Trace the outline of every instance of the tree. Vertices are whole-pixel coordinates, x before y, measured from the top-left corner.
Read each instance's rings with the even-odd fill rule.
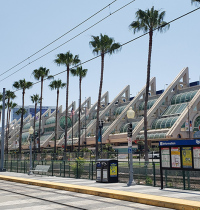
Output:
[[[49,86],[51,90],[57,90],[57,96],[56,109],[56,113],[55,128],[55,134],[54,149],[54,153],[56,153],[56,141],[58,138],[57,129],[58,115],[57,117],[58,113],[58,109],[59,95],[59,89],[62,88],[66,87],[66,83],[61,83],[63,82],[59,79],[57,80],[55,80],[51,82]]]
[[[70,67],[71,65],[75,65],[79,63],[80,62],[79,57],[78,55],[73,56],[73,54],[68,51],[68,52],[64,54],[62,53],[57,55],[57,57],[54,61],[58,66],[62,65],[66,66],[67,70],[67,78],[66,95],[66,108],[65,125],[65,133],[64,148],[64,152],[66,152],[67,146],[67,133],[68,125],[67,127],[68,122],[67,124],[68,114],[68,103],[69,87],[69,77]]]
[[[200,0],[191,0],[192,3],[200,3]]]
[[[80,117],[81,111],[81,86],[82,78],[86,77],[88,69],[83,69],[82,66],[77,67],[76,69],[72,69],[71,72],[73,76],[78,76],[79,78],[79,137],[78,148],[78,152],[80,152],[80,134],[81,136],[80,129],[81,131],[80,119],[81,115]]]
[[[39,124],[38,139],[38,151],[40,154],[40,139],[41,125],[42,109],[42,101],[43,97],[42,99],[43,87],[43,83],[45,78],[47,79],[51,79],[54,77],[50,75],[49,76],[50,70],[44,67],[41,67],[38,69],[33,70],[33,73],[32,73],[35,79],[39,81],[40,79],[41,83],[41,88],[40,103],[40,115]]]
[[[101,72],[99,89],[98,100],[97,110],[96,129],[96,160],[98,157],[98,136],[99,118],[99,114],[101,98],[103,81],[104,65],[104,58],[106,53],[110,54],[111,55],[116,52],[117,52],[121,49],[121,45],[119,43],[115,43],[114,39],[109,37],[106,35],[99,34],[101,35],[99,36],[92,36],[92,41],[89,42],[90,46],[93,47],[93,53],[99,55],[100,53],[101,57]]]
[[[21,116],[20,132],[19,145],[19,152],[21,155],[21,149],[22,135],[23,121],[24,109],[25,111],[24,106],[24,99],[25,91],[26,89],[30,89],[32,87],[33,83],[25,80],[24,78],[23,80],[21,80],[14,82],[13,87],[17,89],[17,90],[22,89],[22,101]]]
[[[34,131],[34,135],[33,133],[34,137],[34,153],[36,149],[35,134],[35,125],[36,119],[37,105],[40,101],[39,98],[40,100],[39,94],[33,94],[31,97],[32,104],[33,102],[35,106],[35,110],[34,123],[34,129],[33,127]]]
[[[7,155],[8,153],[8,144],[9,132],[9,128],[10,118],[9,116],[10,112],[9,114],[10,108],[10,101],[11,99],[15,99],[16,97],[15,93],[13,91],[7,90],[5,94],[6,105],[7,109],[7,116],[6,131],[6,138],[5,151]]]
[[[144,126],[145,146],[145,161],[148,161],[148,153],[147,134],[147,107],[149,88],[150,74],[151,60],[152,48],[153,34],[154,30],[156,30],[160,32],[163,32],[168,29],[170,25],[168,24],[164,21],[163,20],[165,16],[165,11],[161,12],[157,10],[156,9],[155,11],[153,6],[150,11],[149,9],[144,11],[140,9],[136,12],[136,21],[134,21],[130,24],[130,28],[133,29],[134,34],[135,33],[141,31],[148,32],[149,34],[149,44],[148,55],[147,72],[146,87],[145,94],[145,98],[144,117]]]

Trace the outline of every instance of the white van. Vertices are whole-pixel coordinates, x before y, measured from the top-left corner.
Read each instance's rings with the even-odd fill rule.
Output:
[[[154,159],[160,158],[160,156],[159,152],[153,151],[148,153],[148,158],[151,159],[153,158]]]

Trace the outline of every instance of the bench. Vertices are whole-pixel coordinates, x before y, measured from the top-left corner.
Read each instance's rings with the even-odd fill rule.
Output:
[[[50,165],[38,165],[34,168],[36,169],[34,169],[29,172],[33,172],[33,174],[37,174],[35,173],[42,175],[43,173],[47,173],[50,167]]]

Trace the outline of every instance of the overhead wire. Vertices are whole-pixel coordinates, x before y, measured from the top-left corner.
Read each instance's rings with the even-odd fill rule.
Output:
[[[4,78],[0,80],[0,82],[4,80],[18,72],[23,69],[29,65],[42,58],[59,48],[64,45],[76,38],[82,34],[95,26],[101,22],[117,12],[126,7],[135,1],[137,0],[132,0],[132,1],[123,6],[116,10],[111,14],[108,15],[97,22],[81,32],[75,36],[65,42],[53,49],[39,57],[25,65],[11,74]]]
[[[180,16],[166,23],[165,26],[170,24],[171,23],[176,21],[196,11],[200,9],[200,7],[197,8]],[[137,39],[141,38],[146,35],[149,34],[150,31],[149,31],[145,33],[124,43],[120,45],[120,47],[124,46],[132,42],[137,40]],[[87,63],[95,59],[96,59],[102,55],[98,55],[94,57],[89,59],[74,66],[70,68],[70,70],[79,66]],[[55,76],[54,77],[63,73],[67,71],[68,70],[64,70],[60,72],[57,72],[59,73],[53,75],[51,76]],[[154,31],[160,28],[162,26],[158,26],[158,27],[152,30],[153,31]],[[33,85],[40,83],[40,81],[33,83]],[[109,51],[107,51],[103,54],[105,54],[109,53]],[[19,91],[20,90],[16,90],[15,92]],[[46,80],[45,78],[44,80]],[[0,81],[2,81],[1,79]]]
[[[10,71],[14,68],[18,66],[24,62],[28,60],[32,57],[48,47],[63,37],[77,28],[95,16],[101,12],[108,7],[110,8],[110,4],[111,5],[117,1],[118,0],[115,0],[113,1],[109,4],[98,11],[80,23],[62,35],[51,42],[45,46],[43,47],[39,50],[34,53],[25,59],[15,65],[9,69],[2,73],[0,75],[1,76]]]

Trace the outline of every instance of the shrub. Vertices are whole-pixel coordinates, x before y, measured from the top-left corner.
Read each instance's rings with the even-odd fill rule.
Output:
[[[82,173],[83,175],[84,169],[85,159],[81,157],[78,157],[78,159],[77,157],[75,161],[72,165],[71,163],[71,168],[74,173],[75,177],[77,178],[81,178]]]

